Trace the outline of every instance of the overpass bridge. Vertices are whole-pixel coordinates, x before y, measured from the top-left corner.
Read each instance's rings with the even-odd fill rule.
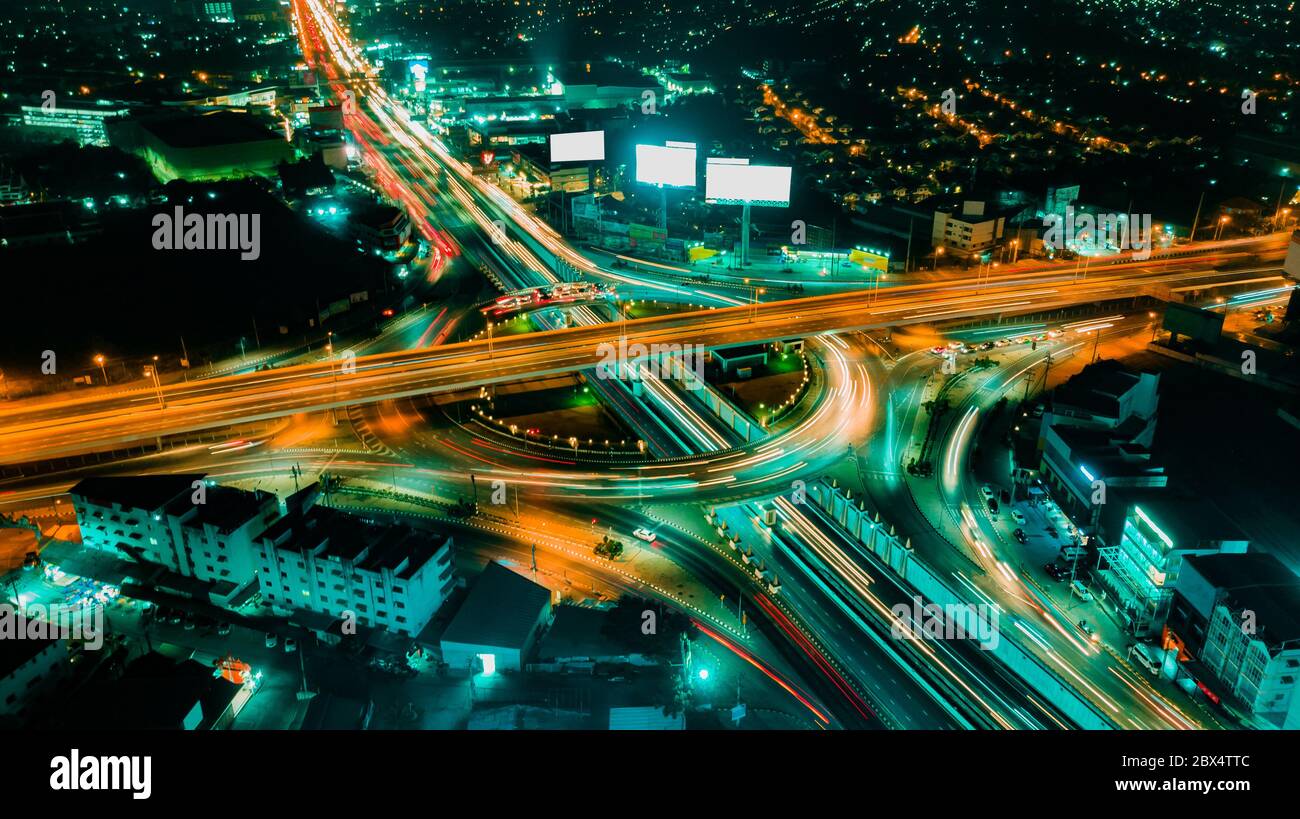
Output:
[[[1134,263],[1114,266],[1087,279],[1056,270],[1038,274],[1012,274],[986,282],[933,282],[872,291],[858,291],[553,330],[496,339],[486,338],[433,348],[356,357],[345,353],[333,360],[149,389],[21,401],[0,406],[0,464],[23,463],[153,441],[165,436],[376,401],[461,390],[588,369],[602,360],[602,345],[675,345],[694,344],[709,348],[800,338],[821,333],[872,329],[976,317],[1000,317],[1150,295],[1153,287],[1216,281],[1259,271],[1156,269]]]

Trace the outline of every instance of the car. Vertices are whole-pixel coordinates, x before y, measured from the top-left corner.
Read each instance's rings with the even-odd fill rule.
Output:
[[[1013,509],[1011,513],[1012,520],[1018,525],[1023,526],[1027,522],[1021,510]]]
[[[1045,527],[1045,532],[1049,537],[1054,538],[1058,537],[1058,532],[1055,526],[1050,524]]]
[[[191,631],[195,629],[197,625],[196,619],[192,614],[188,614],[184,617],[183,624],[184,630]]]
[[[225,636],[230,634],[232,629],[230,622],[222,622],[217,625],[217,634],[220,636]]]
[[[178,609],[169,609],[167,612],[166,620],[169,624],[176,625],[181,623],[184,618],[184,613]]]
[[[986,501],[990,516],[996,519],[999,511],[999,505],[997,500],[991,497],[985,499]]]
[[[1064,334],[1059,330],[1050,330],[1047,334],[1048,337],[1053,339],[1058,338]]]
[[[1058,582],[1062,582],[1068,578],[1068,573],[1065,568],[1055,562],[1051,562],[1045,565],[1045,570],[1049,577]]]
[[[978,346],[978,349],[982,351],[987,351],[992,350],[997,345],[992,341],[986,341]]]
[[[657,534],[643,527],[635,529],[633,533],[635,537],[648,543],[653,543],[656,539],[656,535]]]
[[[1163,662],[1162,653],[1158,646],[1139,643],[1130,646],[1127,653],[1128,659],[1137,663],[1153,675],[1158,675]]]
[[[265,632],[265,644],[267,648],[272,648],[276,646],[278,642],[278,636],[275,632]]]
[[[287,653],[292,653],[297,651],[298,647],[297,640],[293,637],[286,637],[283,646],[284,651]]]
[[[1085,602],[1091,601],[1093,597],[1081,580],[1074,580],[1071,584],[1071,592],[1081,600]]]
[[[1014,530],[1013,535],[1016,539],[1016,540],[1022,544],[1026,544],[1028,539],[1026,534],[1022,528],[1018,528]]]
[[[1097,642],[1101,639],[1097,633],[1095,628],[1085,620],[1081,620],[1078,622],[1078,626],[1093,642]]]
[[[1003,489],[1000,494],[1000,498],[1003,503],[1008,503],[1008,504],[1012,502],[1012,496],[1010,490]]]
[[[998,339],[993,342],[995,347],[1001,348],[1007,346],[1009,346],[1012,342],[1008,339]]]
[[[981,487],[981,492],[986,501],[991,498],[995,496],[994,490],[990,486],[986,484]]]
[[[938,346],[931,348],[930,353],[934,355],[942,357],[948,352],[948,348],[941,346]]]

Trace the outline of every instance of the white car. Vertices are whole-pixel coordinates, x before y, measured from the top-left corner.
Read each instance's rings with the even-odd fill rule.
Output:
[[[994,497],[995,494],[993,489],[988,485],[983,485],[981,488],[981,492],[984,499],[987,500]]]
[[[655,541],[656,537],[655,533],[644,528],[638,528],[632,533],[635,537],[646,542],[651,543]]]
[[[1018,525],[1025,525],[1026,520],[1022,512],[1013,509],[1011,512],[1011,516],[1014,522]]]

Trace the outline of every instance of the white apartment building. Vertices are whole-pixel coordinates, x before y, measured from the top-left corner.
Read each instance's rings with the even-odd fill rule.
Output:
[[[264,601],[279,609],[300,609],[342,618],[354,615],[357,624],[415,636],[424,628],[454,587],[450,536],[399,526],[377,526],[354,515],[324,507],[309,507],[288,512],[258,539],[258,580]]]
[[[117,553],[160,566],[178,574],[213,584],[212,599],[217,602],[229,601],[256,578],[254,541],[281,513],[275,494],[207,484],[202,474],[86,478],[70,489],[84,546]]]

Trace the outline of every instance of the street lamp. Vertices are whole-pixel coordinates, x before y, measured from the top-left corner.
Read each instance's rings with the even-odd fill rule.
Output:
[[[153,364],[149,365],[144,368],[144,376],[152,378],[160,404],[160,408],[165,409],[165,402],[161,388],[160,379],[158,373],[158,357],[156,354],[153,358]]]
[[[101,354],[96,354],[93,360],[100,368],[106,385],[108,384],[108,380],[105,367],[105,357]]]
[[[937,265],[940,257],[944,252],[944,248],[941,246],[936,248],[935,252],[934,265],[934,271],[938,272],[937,271]]]

